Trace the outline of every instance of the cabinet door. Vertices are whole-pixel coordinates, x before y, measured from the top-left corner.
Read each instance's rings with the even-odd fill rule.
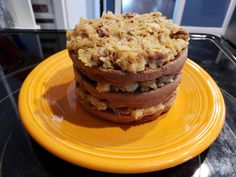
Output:
[[[226,16],[227,12],[230,2],[230,0],[186,0],[182,18],[181,23],[181,25],[186,26],[190,26],[209,27],[222,27],[224,20]]]
[[[122,0],[121,3],[121,7],[122,13],[125,13],[130,12],[143,14],[144,13],[154,12],[158,11],[162,12],[162,14],[168,18],[172,18],[173,16],[176,0]]]

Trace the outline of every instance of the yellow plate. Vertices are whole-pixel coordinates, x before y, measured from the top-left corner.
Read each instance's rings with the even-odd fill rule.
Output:
[[[22,86],[19,97],[19,111],[24,125],[30,134],[35,140],[49,151],[59,157],[74,164],[92,169],[109,172],[126,173],[134,173],[154,171],[164,169],[175,166],[188,160],[199,154],[212,144],[220,132],[224,123],[225,113],[224,101],[220,91],[213,79],[200,67],[192,61],[188,60],[185,65],[183,71],[183,76],[174,105],[168,113],[163,115],[154,121],[137,126],[119,125],[94,118],[81,109],[77,104],[76,97],[74,91],[74,77],[72,67],[72,63],[69,58],[66,49],[50,57],[37,66],[29,75]]]

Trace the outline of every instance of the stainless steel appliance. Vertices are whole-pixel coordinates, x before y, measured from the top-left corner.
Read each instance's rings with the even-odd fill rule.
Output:
[[[225,38],[226,39],[230,41],[230,42],[236,46],[236,8],[235,8],[232,16],[229,23],[224,36]]]

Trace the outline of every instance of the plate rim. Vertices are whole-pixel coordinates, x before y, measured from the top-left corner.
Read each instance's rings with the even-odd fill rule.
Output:
[[[85,154],[84,152],[79,152],[69,147],[54,139],[47,133],[42,129],[40,129],[35,121],[28,121],[28,117],[33,115],[27,107],[25,106],[27,102],[27,89],[30,85],[32,80],[39,70],[53,60],[58,56],[67,54],[67,50],[65,49],[49,57],[43,61],[33,69],[27,77],[22,85],[18,98],[18,108],[20,117],[23,124],[27,131],[33,139],[49,152],[62,159],[73,164],[77,165],[94,170],[116,173],[139,173],[155,171],[166,169],[180,164],[193,158],[202,152],[210,146],[215,140],[218,136],[222,129],[225,121],[225,117],[226,111],[225,106],[224,99],[221,92],[219,88],[212,77],[201,67],[190,59],[186,59],[188,63],[196,68],[201,71],[201,73],[207,77],[211,82],[213,84],[219,98],[221,109],[221,117],[217,116],[220,121],[217,131],[212,131],[210,135],[204,139],[205,143],[204,146],[201,146],[194,150],[187,153],[180,158],[174,160],[176,161],[171,161],[167,164],[163,164],[158,166],[155,165],[139,167],[139,169],[128,166],[123,165],[114,167],[112,164],[107,163],[107,158],[103,157],[103,161],[101,161],[101,158],[96,156]],[[99,159],[99,164],[88,161],[92,157],[93,159]],[[82,153],[82,156],[77,157],[74,153],[80,154]],[[35,128],[40,131],[41,132],[35,131]],[[58,146],[61,148],[53,148]],[[211,138],[208,137],[211,135]],[[97,162],[96,160],[93,162]],[[209,89],[212,90],[212,88]],[[33,120],[33,118],[30,119]]]

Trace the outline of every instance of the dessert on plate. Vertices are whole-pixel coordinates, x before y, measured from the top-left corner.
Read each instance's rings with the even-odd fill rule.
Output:
[[[189,35],[187,31],[175,24],[160,13],[139,14],[129,13],[116,15],[109,12],[104,14],[99,19],[85,19],[81,18],[80,22],[74,29],[67,32],[67,47],[69,55],[73,62],[76,85],[76,92],[80,105],[89,113],[97,117],[118,123],[142,123],[156,119],[160,115],[167,112],[171,107],[175,99],[177,93],[176,91],[181,79],[181,72],[184,64],[187,58]]]

